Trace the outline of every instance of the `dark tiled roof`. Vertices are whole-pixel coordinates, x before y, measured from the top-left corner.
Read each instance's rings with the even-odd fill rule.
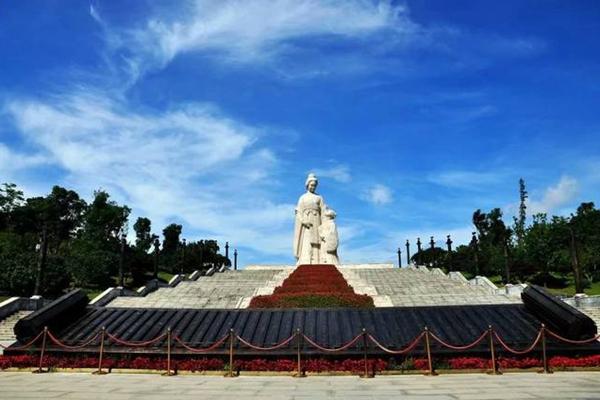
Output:
[[[498,305],[400,307],[365,309],[244,309],[230,310],[208,309],[146,309],[89,307],[84,315],[65,328],[57,330],[56,337],[68,344],[82,343],[95,334],[103,327],[114,336],[124,341],[145,341],[155,338],[169,329],[185,343],[194,347],[206,347],[227,335],[230,329],[255,346],[269,347],[291,336],[298,329],[324,347],[339,347],[358,335],[364,328],[388,348],[395,349],[403,348],[426,327],[442,339],[454,345],[463,345],[471,342],[491,325],[509,345],[522,348],[531,343],[537,334],[541,323],[519,303]],[[108,342],[105,349],[109,352],[121,352],[138,351],[133,348]],[[166,352],[166,340],[162,340],[140,351]],[[296,342],[292,343],[272,354],[292,354],[295,350]],[[237,342],[236,353],[254,352]],[[210,354],[223,354],[228,348],[227,342]],[[488,343],[486,339],[476,350],[488,352]],[[362,348],[360,340],[349,352],[360,352]],[[566,349],[549,340],[549,349]],[[303,353],[318,353],[305,343]],[[173,352],[187,352],[179,345],[173,345]],[[89,351],[97,352],[98,346],[96,342],[88,347]],[[369,345],[371,354],[383,353]],[[434,344],[433,349],[438,353],[445,350]],[[423,348],[418,346],[415,351],[420,352]],[[50,348],[60,350],[55,345]]]

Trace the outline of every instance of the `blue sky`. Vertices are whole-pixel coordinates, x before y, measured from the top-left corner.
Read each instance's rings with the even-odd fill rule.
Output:
[[[337,213],[342,245],[339,253],[343,262],[377,262],[395,259],[395,249],[407,239],[452,236],[457,244],[469,240],[473,210],[501,207],[510,223],[518,202],[518,179],[523,176],[530,194],[529,211],[568,214],[582,201],[598,201],[600,184],[600,13],[597,1],[415,1],[399,2],[350,0],[144,1],[56,1],[34,2],[8,1],[0,4],[0,181],[16,182],[29,196],[47,193],[54,183],[74,189],[88,199],[100,187],[133,209],[131,226],[137,216],[149,216],[157,233],[170,222],[182,223],[187,240],[210,237],[228,241],[240,251],[240,263],[291,263],[293,209],[308,172],[316,172],[320,179],[319,192]]]

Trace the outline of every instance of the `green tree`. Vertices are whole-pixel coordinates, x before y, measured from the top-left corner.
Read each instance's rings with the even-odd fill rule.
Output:
[[[480,253],[480,269],[483,274],[490,275],[505,275],[505,281],[510,281],[510,264],[512,248],[511,243],[512,230],[506,226],[502,219],[502,211],[498,208],[494,208],[489,213],[485,213],[478,209],[474,212],[472,220],[474,225],[478,232]]]
[[[424,265],[435,268],[439,268],[448,269],[448,260],[447,251],[437,247],[432,248],[428,248],[424,249],[420,252],[417,252],[411,256],[411,261],[416,264],[419,260],[423,266]]]
[[[81,225],[84,212],[87,206],[86,202],[74,191],[63,188],[58,186],[54,186],[50,194],[46,198],[46,221],[52,245],[50,247],[56,253],[63,243],[68,242],[75,234],[77,230]]]
[[[528,193],[525,187],[525,181],[521,178],[519,181],[519,195],[520,199],[519,210],[518,218],[514,216],[514,232],[517,240],[517,244],[519,247],[522,243],[525,235],[526,223],[526,201],[528,197]]]
[[[109,194],[103,191],[96,191],[94,195],[94,199],[84,212],[82,228],[73,243],[67,264],[75,286],[92,286],[101,287],[111,284],[111,277],[117,273],[120,248],[120,234],[126,231],[126,225],[130,210],[128,206],[120,206],[116,202],[109,200]]]
[[[153,237],[151,233],[151,220],[145,217],[139,217],[133,226],[134,230],[136,234],[136,246],[137,250],[144,252],[148,252],[149,251],[153,241]]]
[[[118,242],[121,233],[125,231],[126,224],[131,210],[126,206],[119,206],[116,202],[109,200],[110,196],[104,191],[96,191],[94,194],[94,199],[87,209],[84,215],[82,235],[88,239],[100,242],[106,244],[114,244]]]
[[[573,231],[574,236],[575,248],[580,266],[581,273],[589,281],[600,280],[600,210],[596,209],[593,202],[587,202],[580,205],[577,209],[575,214],[570,217],[570,226]]]
[[[23,192],[17,188],[17,186],[13,183],[4,183],[0,189],[0,230],[4,230],[8,228],[10,224],[10,218],[11,214],[15,208],[19,207],[24,201]]]
[[[160,260],[162,268],[172,273],[180,272],[181,267],[180,263],[181,261],[181,255],[179,254],[180,244],[180,238],[182,230],[182,225],[171,223],[163,229],[163,239],[162,248],[160,252]]]
[[[182,225],[172,223],[163,229],[163,236],[162,253],[166,255],[172,255],[176,253],[179,247],[180,243],[180,237],[182,230]]]

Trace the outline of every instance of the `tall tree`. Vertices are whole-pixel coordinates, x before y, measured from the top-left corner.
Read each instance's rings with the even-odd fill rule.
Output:
[[[94,192],[94,199],[86,211],[84,217],[83,235],[89,239],[98,241],[100,243],[113,242],[117,243],[120,235],[125,229],[129,214],[131,210],[126,206],[120,206],[115,202],[109,199],[110,197],[108,193],[102,190]]]
[[[121,206],[109,199],[109,194],[103,191],[96,191],[94,195],[94,200],[87,208],[84,214],[82,229],[71,247],[71,253],[68,262],[70,273],[75,284],[81,286],[95,286],[100,287],[112,284],[111,276],[117,273],[120,247],[120,234],[126,231],[126,225],[130,210],[128,206]]]
[[[489,213],[485,213],[478,209],[473,215],[472,221],[478,232],[481,254],[480,261],[482,272],[488,274],[501,274],[504,269],[505,280],[510,280],[510,272],[511,240],[512,230],[506,226],[502,219],[502,211],[498,208],[494,208]]]
[[[138,217],[133,227],[136,234],[136,248],[143,252],[148,252],[151,246],[154,239],[151,233],[151,220],[145,217]]]
[[[172,255],[176,253],[179,246],[180,241],[180,237],[182,230],[182,225],[172,223],[163,229],[163,234],[164,238],[162,248],[162,253],[165,255]]]
[[[586,281],[595,280],[600,280],[600,210],[596,209],[594,202],[588,202],[586,203],[581,203],[576,212],[570,219],[570,225],[573,235],[574,256],[576,257],[579,264],[579,270],[580,276],[575,278],[582,280],[585,275]],[[581,286],[587,283],[582,281]]]
[[[514,232],[517,240],[517,244],[520,246],[523,242],[525,234],[526,216],[526,211],[527,207],[526,203],[528,196],[528,192],[526,191],[525,182],[522,177],[519,180],[519,195],[520,199],[519,210],[518,218],[514,216]]]
[[[0,189],[0,212],[7,213],[11,212],[15,208],[20,205],[24,202],[23,192],[17,188],[16,184],[12,183],[3,183]]]
[[[62,244],[70,239],[75,233],[82,223],[83,214],[87,206],[86,202],[80,198],[76,192],[58,186],[54,186],[51,193],[46,197],[47,207],[47,224],[52,248],[55,254]]]

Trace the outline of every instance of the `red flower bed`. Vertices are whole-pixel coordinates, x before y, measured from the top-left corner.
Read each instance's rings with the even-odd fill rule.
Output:
[[[277,294],[266,296],[258,296],[253,298],[250,304],[250,308],[312,308],[335,307],[366,308],[374,307],[372,298],[366,295],[348,294],[310,293],[295,293],[293,294]]]
[[[311,358],[302,360],[302,368],[308,372],[331,372],[335,371],[360,372],[364,370],[363,360],[354,358],[337,359],[321,358]],[[255,359],[238,359],[234,361],[234,369],[244,371],[264,371],[287,372],[295,371],[297,365],[295,359],[286,358],[274,359],[253,358]],[[162,370],[166,370],[166,357],[109,358],[103,359],[103,368]],[[183,371],[223,371],[227,369],[226,363],[220,358],[187,358],[172,360],[172,368]],[[483,370],[491,368],[491,360],[486,358],[472,357],[453,357],[435,359],[436,369],[450,369],[454,370],[471,369],[478,369]],[[72,356],[45,356],[43,362],[44,368],[98,368],[98,358],[91,356],[82,357]],[[579,357],[554,356],[549,359],[549,366],[554,369],[581,367],[600,367],[600,355]],[[0,369],[13,368],[33,368],[38,366],[40,356],[32,355],[21,355],[17,356],[0,356]],[[539,368],[543,365],[540,359],[527,357],[523,358],[509,358],[499,357],[498,362],[499,369],[516,369]],[[396,368],[388,360],[378,359],[369,359],[369,370],[382,371]],[[428,362],[426,358],[408,359],[403,369],[428,370]]]
[[[467,369],[491,369],[491,360],[488,358],[472,357],[453,357],[449,358],[435,360],[435,368],[456,370]],[[596,367],[600,367],[600,355],[591,355],[593,356],[574,357],[560,356],[556,356],[549,358],[548,363],[551,368]],[[498,367],[501,369],[516,369],[539,368],[543,366],[542,360],[530,357],[514,358],[498,357]],[[426,358],[412,359],[412,367],[417,370],[428,370],[428,362]]]
[[[457,358],[452,358],[448,360],[448,364],[450,369],[486,369],[491,368],[491,359],[486,359],[474,357],[455,357]]]
[[[600,367],[600,355],[593,355],[589,356],[573,358],[562,356],[555,356],[550,358],[548,362],[549,362],[550,367],[555,368],[585,367]]]
[[[283,283],[275,289],[272,295],[253,297],[248,308],[308,308],[331,307],[346,307],[361,308],[374,307],[372,298],[367,295],[358,295],[346,281],[338,269],[332,265],[302,265],[297,267]]]

